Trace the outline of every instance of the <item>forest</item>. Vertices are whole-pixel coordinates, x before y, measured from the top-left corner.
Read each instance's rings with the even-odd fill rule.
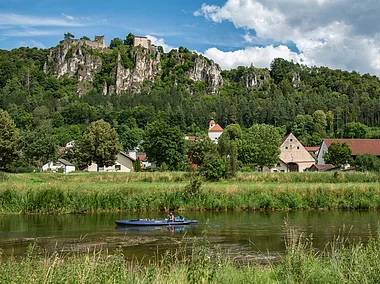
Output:
[[[58,78],[43,71],[50,49],[42,49],[23,47],[12,50],[0,50],[0,109],[9,114],[21,136],[25,147],[30,144],[36,145],[49,144],[45,147],[63,147],[68,142],[80,138],[91,123],[102,119],[115,129],[124,150],[135,148],[143,138],[148,126],[159,121],[173,128],[179,129],[181,135],[197,135],[207,133],[209,120],[212,116],[218,124],[224,128],[232,124],[239,125],[243,132],[256,124],[266,124],[275,127],[282,137],[291,132],[306,146],[319,146],[323,138],[380,138],[380,81],[378,77],[353,71],[332,70],[326,67],[305,66],[279,58],[273,60],[269,69],[263,69],[252,66],[222,71],[223,84],[214,95],[207,92],[207,88],[203,82],[193,81],[186,77],[186,70],[192,68],[195,58],[203,56],[182,47],[165,54],[161,47],[161,67],[160,72],[154,81],[145,81],[140,92],[129,92],[104,94],[101,89],[103,80],[107,80],[106,76],[97,76],[98,82],[88,89],[85,94],[78,94],[76,87],[78,79],[66,76]],[[109,47],[130,53],[130,48],[124,47],[119,39],[114,39]],[[254,76],[256,84],[248,83]],[[125,55],[128,63],[133,57]],[[108,60],[104,55],[103,62]]]

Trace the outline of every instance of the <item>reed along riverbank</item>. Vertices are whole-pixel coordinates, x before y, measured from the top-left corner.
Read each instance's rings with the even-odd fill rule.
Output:
[[[337,209],[371,209],[376,210],[380,208],[380,190],[379,175],[370,173],[238,173],[234,178],[213,183],[197,180],[185,173],[169,172],[161,173],[77,173],[69,174],[47,173],[19,174],[3,174],[0,183],[0,213],[54,213],[59,214],[126,210],[149,211],[165,210],[163,208],[173,208],[177,210],[274,210]]]
[[[219,250],[208,245],[206,240],[199,240],[189,247],[185,244],[178,249],[166,252],[163,256],[150,259],[149,264],[144,264],[129,258],[120,250],[112,255],[100,250],[90,250],[85,253],[72,253],[56,252],[48,254],[37,247],[31,245],[25,256],[18,258],[0,255],[0,283],[7,283],[40,283],[380,283],[380,235],[371,237],[366,246],[361,242],[351,243],[343,236],[339,236],[330,242],[323,251],[318,250],[313,247],[312,238],[306,237],[291,229],[287,229],[286,252],[284,257],[274,262],[269,258],[263,263],[253,259],[230,257],[228,252]],[[261,260],[265,259],[265,254],[259,252]]]

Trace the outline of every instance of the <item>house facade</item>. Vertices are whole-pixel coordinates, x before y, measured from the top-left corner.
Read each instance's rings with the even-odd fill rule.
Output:
[[[75,170],[75,165],[72,164],[64,159],[59,159],[55,162],[50,161],[44,165],[43,166],[41,170],[44,172],[49,171],[53,172],[57,172],[62,171],[63,173],[67,173],[74,172]]]
[[[209,127],[208,134],[209,138],[215,143],[218,144],[218,140],[221,135],[223,132],[223,128],[218,124],[216,124],[213,118],[211,118],[209,123]]]
[[[280,147],[280,162],[274,167],[270,170],[273,172],[277,171],[278,172],[302,172],[311,167],[315,162],[315,160],[298,139],[291,133],[282,139],[282,143]]]
[[[108,167],[99,167],[99,172],[133,172],[133,164],[136,160],[137,159],[130,157],[127,153],[120,151],[118,155],[117,154],[117,159],[115,165]],[[83,171],[92,172],[97,172],[98,170],[98,166],[94,161],[93,163],[84,169],[83,170]]]
[[[343,138],[341,139],[324,139],[319,149],[317,158],[318,164],[325,164],[325,159],[324,161],[323,155],[328,152],[328,148],[333,142],[337,142],[341,143],[346,142],[350,147],[352,151],[352,158],[355,159],[357,155],[360,155],[368,153],[380,157],[380,139],[347,139]]]

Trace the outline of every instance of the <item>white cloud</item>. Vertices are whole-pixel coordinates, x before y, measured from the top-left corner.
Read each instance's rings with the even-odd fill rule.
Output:
[[[271,45],[264,47],[248,47],[244,49],[230,52],[225,52],[220,50],[216,48],[210,48],[203,54],[207,57],[213,60],[220,65],[222,69],[229,69],[236,68],[239,66],[248,66],[252,64],[253,66],[263,68],[269,67],[271,61],[275,58],[279,57],[296,62],[307,64],[306,59],[303,54],[298,54],[291,51],[288,47],[283,45],[276,47]]]
[[[72,21],[68,21],[64,19],[58,18],[37,17],[33,16],[16,14],[12,13],[0,13],[0,25],[11,26],[61,26],[66,27],[83,26],[85,25],[78,22]]]
[[[287,24],[285,15],[280,11],[276,9],[269,9],[265,7],[260,3],[255,1],[229,0],[222,8],[214,5],[209,5],[203,4],[201,8],[194,13],[195,16],[203,16],[207,19],[220,23],[224,20],[230,21],[238,28],[254,29],[258,37],[269,38],[286,41],[289,40],[294,32]]]
[[[162,46],[164,50],[164,52],[169,52],[171,50],[176,48],[165,43],[163,38],[157,38],[154,36],[150,35],[146,35],[147,38],[151,40],[152,44],[156,45],[157,46]]]
[[[259,67],[269,67],[269,63],[276,57],[280,57],[311,65],[325,66],[380,75],[380,25],[380,19],[377,15],[380,10],[380,2],[376,0],[361,1],[351,0],[276,0],[227,0],[223,6],[210,5],[204,4],[193,15],[202,16],[211,21],[218,23],[225,21],[233,23],[236,28],[245,30],[244,41],[251,44],[268,46],[262,47],[250,47],[232,52],[224,52],[214,48],[208,49],[205,54],[216,61],[224,68],[233,68],[239,65],[247,65],[252,64]],[[290,43],[296,47],[297,53],[286,47]],[[271,42],[280,43],[278,47],[267,44]],[[255,37],[251,35],[251,31],[255,33]]]
[[[72,21],[74,20],[74,17],[73,16],[62,13],[63,16]]]

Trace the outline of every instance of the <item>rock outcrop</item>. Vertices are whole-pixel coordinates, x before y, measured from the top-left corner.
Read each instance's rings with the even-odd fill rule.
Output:
[[[218,92],[218,87],[223,86],[223,79],[221,75],[221,69],[219,65],[214,63],[214,62],[203,57],[197,57],[194,62],[194,67],[188,71],[188,77],[195,81],[206,82],[208,87],[208,93],[214,94]]]
[[[51,51],[47,61],[44,66],[45,73],[53,74],[58,78],[65,76],[77,78],[79,83],[76,91],[80,94],[84,93],[93,80],[96,73],[102,71],[102,59],[99,53],[103,52],[108,48],[103,37],[96,36],[94,41],[84,39],[76,40],[70,39],[61,41],[59,45]],[[90,52],[95,49],[97,53]]]
[[[154,81],[155,77],[158,73],[160,69],[160,53],[155,51],[154,56],[148,55],[152,52],[146,49],[145,52],[135,52],[134,57],[135,68],[124,68],[121,62],[121,58],[120,53],[118,53],[115,73],[113,74],[115,79],[115,85],[107,86],[107,93],[111,93],[114,92],[118,94],[124,91],[140,92],[141,90],[142,83],[146,80]]]
[[[96,84],[97,88],[101,88],[104,94],[111,93],[115,93],[119,94],[124,91],[135,92],[140,92],[144,81],[154,81],[159,74],[161,69],[161,53],[146,39],[149,48],[145,48],[141,43],[144,38],[140,38],[138,46],[126,47],[125,45],[121,50],[117,49],[109,49],[102,36],[96,36],[94,41],[87,39],[69,39],[61,41],[59,45],[51,50],[50,54],[44,67],[45,73],[52,74],[59,78],[66,76],[78,79],[77,90],[78,94],[83,94]],[[186,71],[185,76],[192,80],[207,83],[207,92],[213,94],[218,93],[218,87],[223,86],[223,80],[220,67],[211,60],[198,55],[194,53],[193,63],[191,67]],[[183,64],[181,55],[177,54],[177,64]]]
[[[241,78],[242,82],[247,89],[258,88],[265,86],[263,85],[269,82],[270,78],[270,74],[268,70],[266,69],[262,69],[250,67],[248,70]]]

